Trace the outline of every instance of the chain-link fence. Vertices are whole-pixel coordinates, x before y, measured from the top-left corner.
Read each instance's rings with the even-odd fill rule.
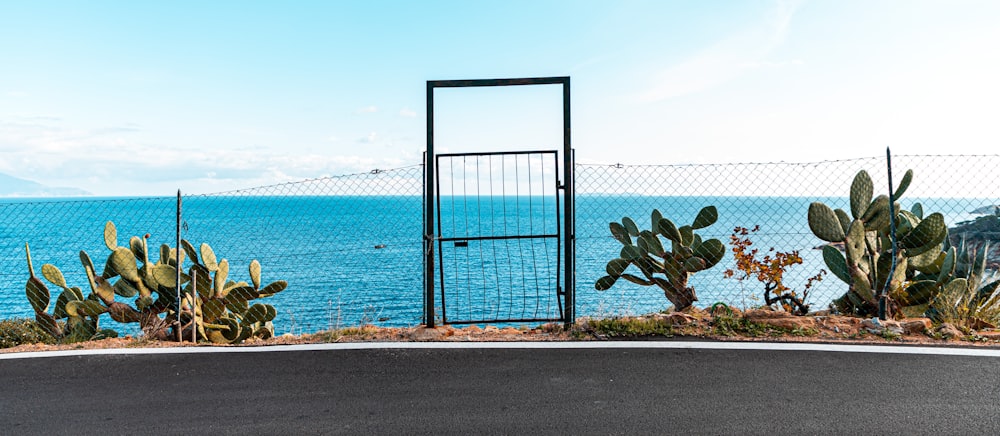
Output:
[[[289,282],[288,288],[265,301],[278,308],[275,333],[303,333],[357,325],[408,326],[422,322],[422,260],[423,166],[413,166],[221,193],[183,196],[181,237],[195,245],[210,244],[219,260],[228,259],[231,280],[250,282],[250,263],[256,259],[261,265],[262,286],[279,279]],[[803,263],[789,268],[784,278],[788,286],[801,292],[807,278],[828,267],[822,247],[829,244],[815,235],[808,222],[810,203],[818,202],[850,212],[849,193],[856,174],[863,169],[871,176],[874,196],[889,192],[884,157],[810,163],[658,165],[576,165],[576,288],[578,316],[610,316],[647,313],[665,309],[669,304],[660,288],[641,286],[622,280],[606,291],[595,291],[595,283],[606,274],[606,262],[621,255],[622,244],[613,237],[608,224],[631,216],[639,228],[650,229],[653,208],[680,226],[691,223],[703,206],[716,206],[719,221],[696,231],[703,240],[718,239],[726,248],[717,266],[691,275],[689,284],[696,289],[700,307],[719,301],[742,308],[763,304],[763,285],[756,281],[724,277],[725,270],[736,268],[729,239],[737,227],[760,228],[748,235],[763,256],[771,248],[783,252],[798,251]],[[102,236],[106,220],[117,224],[119,244],[126,245],[129,237],[148,234],[151,252],[162,243],[173,247],[176,236],[176,197],[117,199],[3,199],[0,208],[0,318],[33,317],[35,312],[24,296],[28,274],[24,243],[30,244],[36,276],[44,263],[59,266],[69,287],[79,287],[89,294],[88,279],[79,257],[80,250],[86,251],[100,273],[110,252]],[[898,204],[910,212],[919,201],[923,219],[939,211],[955,239],[962,236],[979,241],[999,240],[996,214],[1000,199],[1000,156],[894,156],[894,182],[898,185],[907,169],[913,169],[913,180]],[[845,293],[848,286],[831,272],[812,288],[807,302],[820,309]],[[138,326],[118,324],[104,316],[102,326],[138,335]],[[995,244],[987,263],[995,270],[998,252]],[[46,281],[55,303],[58,286]]]
[[[420,324],[422,312],[422,165],[296,182],[221,193],[184,196],[182,202],[181,237],[192,244],[198,257],[202,243],[208,243],[219,262],[226,258],[229,268],[228,281],[251,283],[250,264],[256,259],[261,267],[261,288],[276,280],[288,281],[288,288],[261,302],[271,304],[279,310],[274,322],[275,333],[299,333],[366,324],[405,326]],[[78,252],[84,249],[93,260],[97,275],[106,268],[105,261],[111,254],[104,241],[105,222],[111,220],[117,228],[119,246],[129,246],[129,237],[148,235],[149,258],[156,263],[161,243],[174,248],[177,232],[177,201],[176,197],[96,200],[5,200],[0,203],[0,254],[0,308],[0,318],[34,317],[35,313],[24,296],[28,273],[24,245],[29,242],[36,276],[42,279],[42,264],[53,264],[61,270],[69,287],[80,287],[84,296],[91,292]],[[140,334],[138,324],[119,324],[103,316],[99,324],[124,333]],[[51,292],[47,313],[53,314],[61,288],[44,279]],[[115,299],[132,304],[132,300],[119,296]]]
[[[619,255],[623,245],[612,236],[608,224],[630,216],[640,229],[651,229],[651,211],[656,209],[679,226],[692,223],[703,206],[716,206],[719,220],[714,225],[695,231],[705,240],[715,238],[724,243],[725,254],[716,267],[692,274],[689,283],[696,291],[699,306],[704,307],[719,301],[739,307],[752,307],[764,304],[764,284],[752,278],[740,281],[730,239],[737,227],[759,230],[747,233],[760,260],[767,254],[798,252],[803,263],[788,267],[783,281],[800,296],[808,279],[823,269],[829,273],[811,287],[808,301],[814,309],[824,308],[847,291],[848,285],[837,277],[825,261],[823,247],[829,243],[817,237],[809,226],[810,203],[820,202],[851,215],[850,191],[859,170],[868,172],[875,197],[889,192],[886,157],[809,163],[753,163],[670,165],[577,165],[576,174],[578,313],[604,316],[647,313],[664,309],[669,304],[658,286],[642,286],[621,280],[603,293],[594,291],[594,283],[606,274],[605,263]],[[892,162],[894,183],[899,186],[907,169],[913,169],[912,183],[897,200],[900,209],[911,210],[916,202],[922,205],[922,218],[941,212],[953,243],[964,237],[978,241],[999,240],[996,212],[1000,201],[1000,173],[996,172],[999,156],[894,156]],[[995,267],[999,252],[995,243],[987,262]],[[733,269],[736,274],[727,279],[724,271]],[[831,245],[842,252],[844,244]],[[850,219],[841,229],[846,233]],[[631,273],[641,275],[634,266]]]

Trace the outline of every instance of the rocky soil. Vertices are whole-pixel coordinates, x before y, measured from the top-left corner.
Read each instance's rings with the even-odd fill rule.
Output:
[[[884,321],[819,313],[808,316],[793,316],[786,313],[762,309],[741,312],[736,309],[711,311],[695,310],[617,319],[619,325],[642,324],[660,326],[659,333],[644,334],[622,329],[608,330],[608,320],[582,319],[568,329],[559,323],[514,327],[445,326],[437,327],[386,328],[370,326],[300,335],[283,335],[266,340],[253,339],[237,346],[258,346],[350,342],[425,341],[590,341],[640,339],[645,340],[684,340],[806,342],[857,344],[890,344],[1000,347],[1000,330],[964,331],[947,323],[933,329],[930,319],[920,318],[897,321]],[[197,344],[150,340],[145,337],[126,337],[60,345],[28,344],[0,350],[1,353],[83,349],[124,348],[198,347],[219,346],[206,343]]]

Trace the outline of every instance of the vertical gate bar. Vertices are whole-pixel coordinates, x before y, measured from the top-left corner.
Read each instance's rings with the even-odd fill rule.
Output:
[[[439,259],[439,266],[437,270],[439,274],[439,283],[442,305],[442,324],[447,324],[447,317],[445,287],[446,283],[445,278],[444,248],[443,241],[437,237],[437,247]],[[439,172],[442,165],[437,165],[436,169],[434,189],[436,193],[437,209],[437,213],[441,213],[444,209],[441,203],[441,188],[440,184],[441,178]],[[443,219],[437,219],[437,235],[443,235]],[[452,200],[452,223],[454,228],[455,219],[454,216],[454,188],[450,192]],[[449,168],[453,170],[453,165],[452,158],[448,157]],[[453,253],[452,257],[453,261],[456,265],[456,277],[458,276],[457,271],[457,261],[454,260],[455,256]],[[450,180],[453,184],[453,173]],[[456,233],[453,228],[452,233]],[[428,326],[433,328],[433,325]]]
[[[557,291],[556,298],[556,304],[558,308],[558,320],[565,320],[564,303],[564,298],[562,290],[562,254],[561,250],[562,246],[560,242],[562,230],[560,226],[562,222],[561,215],[561,202],[559,198],[559,160],[558,149],[551,154],[552,160],[553,178],[551,186],[555,188],[552,193],[553,207],[553,212],[556,216],[553,231],[557,234],[554,251],[556,260],[556,264],[553,271],[554,277],[552,280],[553,284]]]
[[[434,328],[434,249],[433,245],[434,225],[434,205],[435,199],[434,184],[434,137],[433,108],[434,86],[432,82],[428,81],[426,87],[426,151],[424,185],[426,202],[425,201],[424,221],[425,225],[423,238],[425,263],[424,276],[425,280],[424,284],[425,326]]]
[[[570,77],[565,77],[563,84],[563,103],[564,145],[563,149],[564,171],[564,195],[565,219],[564,223],[565,257],[565,322],[567,326],[575,323],[575,279],[574,275],[575,261],[575,234],[574,197],[575,193],[574,178],[574,159],[571,141]]]

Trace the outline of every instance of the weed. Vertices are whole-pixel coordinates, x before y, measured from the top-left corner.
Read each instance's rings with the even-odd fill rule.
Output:
[[[589,326],[593,333],[603,335],[610,337],[626,337],[659,336],[671,337],[674,335],[673,326],[665,320],[654,318],[612,318],[589,321]]]
[[[803,327],[792,329],[789,333],[794,336],[804,337],[815,336],[819,334],[819,330],[814,328]]]
[[[142,348],[152,344],[154,341],[149,338],[145,336],[142,336],[126,343],[126,348]]]
[[[19,318],[0,320],[0,348],[5,348],[14,347],[23,344],[43,343],[47,344],[51,344],[55,343],[55,339],[41,328],[34,320]]]
[[[742,317],[718,316],[713,319],[713,324],[712,333],[717,335],[726,336],[733,336],[740,335],[753,337],[770,336],[779,336],[787,332],[786,330],[777,328]]]
[[[349,327],[324,331],[316,333],[313,337],[317,338],[325,342],[337,342],[344,338],[353,338],[368,339],[374,337],[376,333],[378,333],[379,328],[371,325],[363,325],[365,326],[353,327]]]
[[[967,335],[964,339],[969,342],[990,342],[990,339],[984,336],[983,336],[976,334]]]
[[[887,341],[896,341],[901,339],[901,335],[891,330],[886,328],[887,329],[882,329],[880,336]]]

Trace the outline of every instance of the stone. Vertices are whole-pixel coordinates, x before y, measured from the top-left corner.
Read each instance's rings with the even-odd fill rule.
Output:
[[[486,326],[484,330],[485,333],[497,333],[500,331],[498,327],[494,326]]]
[[[984,330],[977,332],[977,335],[987,339],[995,341],[1000,340],[1000,331],[996,330]]]
[[[684,326],[689,325],[695,322],[696,318],[694,316],[681,312],[674,312],[665,316],[663,319],[667,322],[674,326]]]
[[[512,327],[507,327],[499,331],[501,334],[510,335],[519,335],[523,334],[522,331]]]
[[[861,323],[862,328],[875,335],[883,335],[887,331],[896,335],[904,335],[905,330],[899,322],[892,320],[882,320],[874,317],[862,320]]]
[[[980,330],[995,329],[998,327],[993,324],[978,318],[973,318],[970,323],[969,328],[976,330]]]
[[[881,330],[883,327],[882,322],[877,318],[867,318],[861,321],[861,326],[864,328],[876,330]]]
[[[907,319],[900,322],[901,325],[905,334],[922,334],[928,331],[932,328],[932,321],[928,318],[915,318],[911,319]]]
[[[937,333],[944,339],[962,339],[965,335],[964,333],[951,323],[944,323],[936,329],[936,333]]]
[[[767,309],[753,309],[745,311],[743,317],[753,322],[763,324],[778,328],[792,330],[807,328],[813,328],[817,325],[817,321],[812,317],[798,317],[784,311],[778,311]]]
[[[801,317],[787,316],[789,317],[752,319],[752,321],[778,328],[790,330],[795,330],[809,328],[813,328],[817,325],[815,319],[807,317]]]
[[[784,311],[777,311],[769,309],[752,309],[744,312],[744,317],[754,321],[758,321],[763,319],[780,318],[789,318],[794,316],[789,313]]]
[[[439,327],[434,328],[422,327],[417,327],[410,333],[410,339],[416,341],[435,341],[440,340],[447,336],[447,329]]]
[[[905,330],[900,322],[892,320],[887,320],[882,322],[884,329],[896,335],[903,335],[905,332]]]

